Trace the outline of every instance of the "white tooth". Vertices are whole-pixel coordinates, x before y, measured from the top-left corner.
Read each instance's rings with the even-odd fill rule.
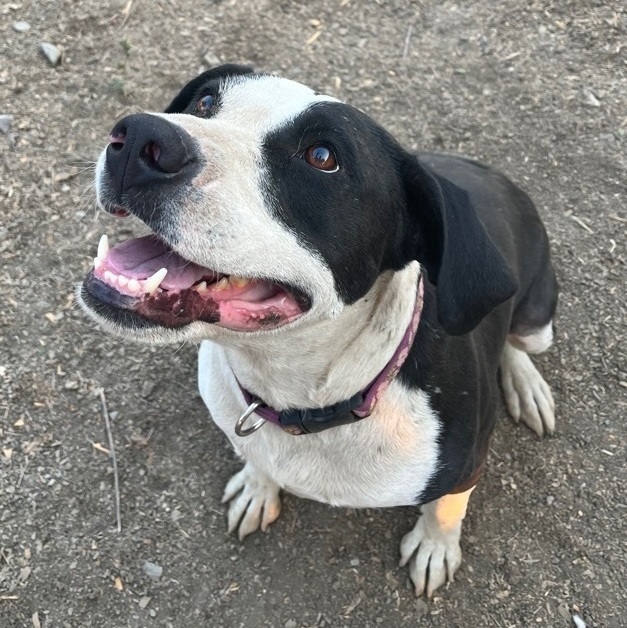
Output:
[[[113,273],[112,272],[108,270],[104,272],[103,277],[106,283],[110,284],[110,285],[115,283],[117,278],[117,276]]]
[[[126,277],[122,275],[118,276],[118,283],[120,286],[121,287],[126,287],[129,281],[130,280]]]
[[[238,288],[242,288],[246,286],[246,285],[250,283],[250,280],[243,277],[234,276],[230,276],[229,280],[231,284]]]
[[[97,257],[102,260],[106,260],[109,251],[108,236],[105,234],[103,234],[100,239],[97,253]]]
[[[131,278],[128,282],[127,286],[130,292],[136,293],[140,291],[141,286],[138,280],[134,278]]]
[[[202,282],[196,285],[196,290],[199,291],[206,291],[207,289],[207,283],[206,281],[202,281]]]
[[[144,281],[143,286],[144,292],[145,292],[151,295],[155,292],[167,274],[167,268],[161,268],[150,277]]]
[[[93,263],[94,269],[97,270],[102,266],[103,262],[102,260],[97,257],[95,259],[94,257]]]
[[[229,287],[229,282],[228,278],[224,277],[223,278],[219,280],[215,285],[214,283],[214,289],[219,290],[223,290]]]

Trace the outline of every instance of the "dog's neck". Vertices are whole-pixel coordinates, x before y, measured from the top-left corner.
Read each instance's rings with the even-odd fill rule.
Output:
[[[280,334],[264,336],[263,342],[253,342],[245,346],[225,346],[228,363],[242,386],[276,409],[318,407],[326,406],[347,399],[367,386],[387,364],[399,345],[410,322],[413,313],[420,270],[417,263],[412,263],[400,272],[383,274],[366,296],[347,308],[336,318],[317,322]]]

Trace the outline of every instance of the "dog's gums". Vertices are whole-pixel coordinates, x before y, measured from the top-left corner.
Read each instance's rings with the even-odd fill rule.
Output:
[[[276,328],[294,320],[310,307],[308,299],[296,291],[266,280],[224,275],[184,259],[155,236],[130,239],[110,249],[107,236],[102,236],[93,268],[84,281],[84,289],[94,298],[111,307],[129,311],[154,323],[169,327],[178,327],[197,321],[212,323],[232,330],[247,331]]]

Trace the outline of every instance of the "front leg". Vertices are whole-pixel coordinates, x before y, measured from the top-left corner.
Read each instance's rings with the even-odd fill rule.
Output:
[[[401,560],[399,565],[403,566],[410,560],[409,570],[411,579],[414,583],[416,596],[420,596],[425,590],[428,597],[432,596],[435,590],[448,580],[453,582],[453,576],[461,564],[462,558],[460,540],[462,521],[465,516],[469,497],[474,487],[462,493],[446,495],[421,507],[422,513],[413,529],[403,537],[400,546]]]
[[[240,542],[249,534],[260,528],[265,532],[268,526],[280,516],[281,504],[279,496],[280,487],[268,477],[259,471],[251,464],[247,462],[243,469],[233,476],[228,482],[223,496],[222,503],[231,502],[228,511],[228,530],[230,534],[237,529]]]

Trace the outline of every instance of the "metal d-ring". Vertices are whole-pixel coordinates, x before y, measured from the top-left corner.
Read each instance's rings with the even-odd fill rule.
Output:
[[[244,429],[243,427],[248,419],[262,403],[261,401],[257,400],[250,404],[244,413],[238,419],[235,426],[235,432],[237,436],[244,437],[250,435],[256,431],[265,424],[266,420],[261,418],[249,428]]]

